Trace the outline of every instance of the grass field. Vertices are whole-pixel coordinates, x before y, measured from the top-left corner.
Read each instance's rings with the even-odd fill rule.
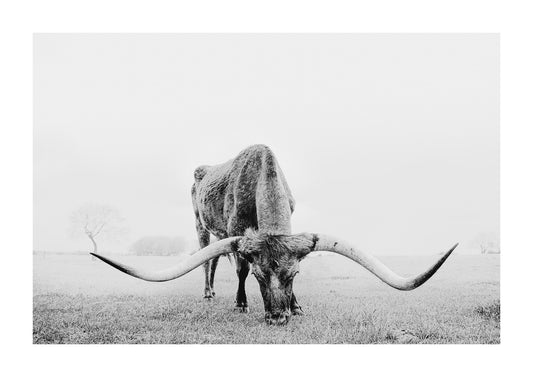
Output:
[[[149,283],[127,276],[88,256],[72,255],[34,255],[34,284],[33,335],[34,343],[500,343],[499,255],[452,255],[434,277],[421,287],[411,292],[401,292],[387,286],[355,263],[336,255],[308,258],[301,263],[300,273],[295,280],[294,290],[306,315],[292,318],[287,326],[279,327],[267,326],[264,322],[263,304],[255,278],[251,275],[247,281],[250,314],[233,312],[233,303],[237,285],[235,272],[226,259],[220,261],[215,282],[216,299],[210,302],[203,300],[203,269],[199,268],[178,280],[164,283]],[[438,256],[379,257],[398,273],[409,275],[421,271]],[[123,262],[147,268],[169,267],[178,257],[119,257]]]

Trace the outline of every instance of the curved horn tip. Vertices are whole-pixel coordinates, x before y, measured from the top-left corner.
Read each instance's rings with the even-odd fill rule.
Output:
[[[457,247],[459,244],[460,243],[456,243],[446,254],[448,255],[452,253]]]
[[[92,253],[92,252],[88,254],[93,255],[91,256],[95,257],[107,263],[109,263],[113,265],[114,265],[114,263],[105,257],[96,253]]]
[[[183,276],[212,258],[225,254],[236,251],[236,246],[240,237],[230,237],[211,244],[200,250],[192,256],[180,261],[176,266],[162,270],[153,272],[140,270],[136,268],[117,262],[95,253],[90,254],[120,271],[129,275],[146,281],[155,282],[162,282],[172,280]]]

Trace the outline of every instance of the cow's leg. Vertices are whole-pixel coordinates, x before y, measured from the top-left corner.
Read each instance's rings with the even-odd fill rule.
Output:
[[[205,283],[204,294],[204,298],[208,300],[212,299],[214,295],[212,293],[210,278],[211,272],[211,266],[212,262],[211,260],[204,263]],[[203,248],[209,245],[210,239],[210,233],[202,225],[197,218],[196,226],[200,248]]]
[[[210,281],[210,273],[211,261],[208,261],[204,263],[205,284],[204,293],[204,298],[208,300],[210,300],[214,297],[211,290]]]
[[[294,294],[295,293],[292,293],[290,307],[291,305],[291,311],[292,315],[303,315],[304,313],[301,307],[298,303]]]
[[[215,296],[214,285],[214,280],[215,274],[219,259],[219,257],[216,257],[211,260],[210,271],[209,283],[211,291],[212,296],[214,297]]]
[[[236,304],[235,309],[243,312],[248,313],[249,311],[245,289],[245,281],[248,275],[250,268],[249,262],[243,258],[237,255],[236,260],[236,269],[239,281],[238,288],[236,296]]]

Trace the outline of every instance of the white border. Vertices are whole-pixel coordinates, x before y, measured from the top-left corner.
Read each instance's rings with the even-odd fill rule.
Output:
[[[444,2],[377,0],[362,5],[336,1],[272,1],[260,3],[248,1],[198,1],[194,2],[158,1],[96,1],[83,3],[74,1],[20,1],[0,6],[1,47],[0,60],[2,147],[2,226],[4,242],[2,266],[2,370],[4,375],[52,375],[63,376],[126,375],[157,375],[165,373],[204,375],[266,374],[339,375],[393,374],[442,376],[454,372],[459,375],[524,375],[531,369],[528,358],[531,347],[531,292],[526,277],[531,278],[531,216],[532,210],[531,135],[532,42],[531,11],[513,2],[449,0]],[[32,32],[73,32],[321,32],[501,32],[502,210],[502,300],[503,306],[502,345],[495,346],[148,346],[32,346],[32,261],[31,257],[32,201]]]

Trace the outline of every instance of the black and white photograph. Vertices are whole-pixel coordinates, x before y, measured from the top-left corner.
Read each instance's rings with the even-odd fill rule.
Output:
[[[35,33],[33,37],[34,128],[33,133],[33,344],[46,344],[500,344],[500,37],[497,33],[292,34],[94,34]]]

